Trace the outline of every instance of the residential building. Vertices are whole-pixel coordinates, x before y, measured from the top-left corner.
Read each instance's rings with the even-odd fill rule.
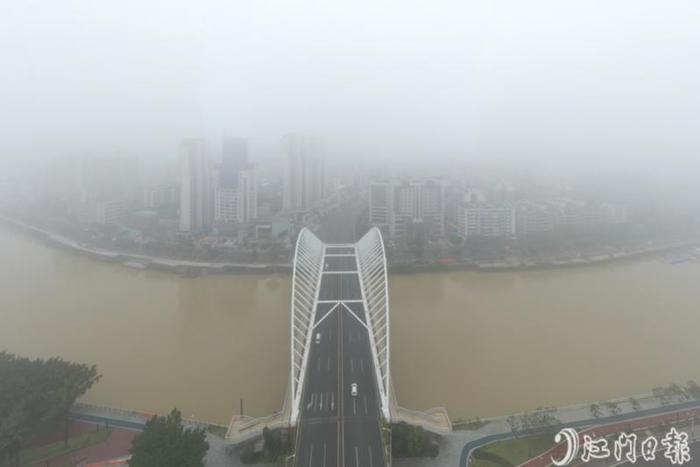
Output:
[[[176,204],[178,200],[178,189],[176,185],[162,184],[157,184],[144,187],[143,192],[143,198],[142,203],[144,208],[151,209],[157,208],[164,206]]]
[[[284,137],[282,141],[282,150],[285,161],[283,204],[285,210],[307,211],[317,205],[325,196],[325,164],[319,142],[315,137],[299,134],[291,134]]]
[[[229,189],[236,189],[240,180],[239,176],[242,171],[249,168],[248,155],[248,151],[247,140],[240,138],[225,138],[223,141],[220,174],[220,184],[222,188]]]
[[[91,200],[81,203],[78,214],[78,218],[80,222],[88,224],[98,224],[103,225],[117,222],[121,220],[126,216],[127,210],[127,203],[125,197],[115,197],[111,198],[98,200]]]
[[[550,208],[547,204],[523,200],[516,203],[516,230],[519,236],[526,236],[534,234],[540,234],[554,231],[556,225],[554,215]]]
[[[404,180],[394,178],[374,181],[370,184],[369,197],[369,224],[380,228],[385,235],[392,238],[403,238],[416,235],[421,235],[431,238],[444,237],[446,232],[446,217],[445,200],[446,186],[443,181],[430,179],[422,180]]]
[[[501,202],[496,204],[486,203],[467,203],[463,204],[457,208],[457,229],[456,234],[462,238],[479,237],[514,237],[516,234],[516,218],[515,209],[509,202]]]
[[[252,167],[238,172],[238,180],[235,184],[235,188],[224,186],[223,179],[216,189],[215,196],[215,221],[217,225],[247,224],[257,218],[258,212],[257,200],[258,194],[258,189],[255,171]]]
[[[180,220],[179,229],[184,232],[197,233],[205,231],[211,227],[213,219],[214,201],[212,171],[208,148],[206,142],[200,139],[188,139],[181,144],[180,151]]]

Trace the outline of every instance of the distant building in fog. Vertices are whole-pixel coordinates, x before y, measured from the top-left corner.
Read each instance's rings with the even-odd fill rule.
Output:
[[[99,224],[103,225],[117,222],[123,219],[127,213],[127,205],[125,197],[116,197],[112,198],[99,200],[90,200],[81,204],[78,214],[78,217],[81,222],[91,224]]]
[[[135,158],[126,156],[97,156],[95,157],[84,157],[79,160],[76,167],[77,171],[75,179],[77,186],[79,200],[84,203],[96,200],[109,200],[115,198],[125,198],[130,201],[138,199],[139,175],[138,162]]]
[[[283,207],[288,210],[297,210],[302,211],[310,209],[319,203],[325,197],[325,165],[319,142],[315,137],[298,134],[286,135],[282,140],[282,150],[285,161]]]
[[[125,217],[129,204],[139,202],[139,176],[138,163],[135,158],[121,155],[68,157],[54,160],[50,166],[46,186],[42,189],[49,198],[60,201],[66,213],[78,222],[86,224],[106,224],[116,222]]]
[[[542,202],[534,202],[526,200],[521,200],[516,205],[516,229],[519,236],[526,236],[534,234],[540,234],[554,231],[556,224],[553,212],[547,204]]]
[[[478,237],[512,237],[516,235],[516,219],[515,210],[507,201],[495,204],[467,204],[460,207],[457,212],[457,233],[461,238]]]
[[[380,228],[385,235],[392,238],[401,238],[414,235],[421,235],[431,238],[445,237],[446,228],[446,185],[443,181],[430,179],[422,180],[404,180],[394,178],[374,181],[370,184],[369,205],[369,224]]]
[[[257,218],[258,214],[258,189],[255,168],[249,167],[238,172],[238,179],[235,184],[235,188],[223,186],[223,179],[216,188],[215,201],[215,221],[217,225],[222,225],[243,224],[248,223]]]
[[[240,180],[239,176],[242,171],[249,168],[248,155],[248,148],[246,140],[241,138],[224,138],[222,148],[222,159],[220,171],[220,186],[225,189],[236,189]]]
[[[207,145],[205,141],[200,139],[188,139],[181,144],[180,151],[180,220],[179,229],[184,232],[190,232],[195,233],[205,231],[211,227],[213,219],[214,198],[211,162]]]
[[[512,237],[516,235],[516,220],[515,209],[511,203],[505,201],[487,202],[485,194],[479,190],[465,187],[459,184],[452,184],[448,192],[447,212],[448,235],[464,238],[479,237]]]
[[[144,208],[149,209],[153,209],[165,206],[177,204],[178,198],[178,189],[176,185],[164,184],[159,184],[155,185],[150,185],[143,188],[143,196],[142,203]]]

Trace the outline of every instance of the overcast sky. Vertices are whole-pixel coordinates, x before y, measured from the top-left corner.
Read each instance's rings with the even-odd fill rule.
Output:
[[[583,170],[627,168],[686,172],[700,169],[700,5],[697,0],[506,0],[412,1],[408,0],[296,1],[231,0],[227,1],[131,1],[5,0],[0,18],[0,161],[24,161],[89,150],[95,152],[117,149],[144,156],[174,157],[176,145],[184,137],[205,136],[217,144],[223,134],[249,137],[254,157],[276,157],[280,134],[297,131],[321,135],[334,156],[376,160],[440,159]]]

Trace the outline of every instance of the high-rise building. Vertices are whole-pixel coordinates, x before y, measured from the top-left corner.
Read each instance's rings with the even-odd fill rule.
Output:
[[[288,210],[306,211],[318,204],[325,195],[325,165],[319,142],[315,137],[298,134],[292,134],[284,137],[282,143],[282,149],[285,162],[283,207]]]
[[[237,189],[240,178],[239,175],[241,171],[248,169],[249,165],[248,160],[248,149],[246,140],[241,138],[226,138],[223,140],[222,153],[222,160],[220,172],[220,179],[221,187],[227,189]]]
[[[214,202],[211,164],[207,145],[205,141],[200,139],[188,139],[181,144],[180,165],[181,174],[180,199],[180,223],[179,227],[181,231],[195,233],[205,231],[212,226]]]
[[[248,223],[257,218],[257,197],[258,191],[255,171],[252,167],[239,171],[236,188],[228,188],[221,185],[217,186],[215,197],[215,222],[219,225],[243,224]]]
[[[430,179],[422,180],[410,180],[389,179],[373,181],[370,186],[369,207],[369,223],[380,228],[389,237],[397,238],[409,236],[419,232],[428,237],[433,238],[445,236],[446,225],[445,218],[445,197],[446,187],[443,181]]]

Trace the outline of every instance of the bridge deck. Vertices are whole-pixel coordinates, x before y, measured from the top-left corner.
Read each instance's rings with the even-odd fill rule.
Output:
[[[380,431],[381,414],[370,345],[355,256],[348,247],[327,246],[326,250],[334,253],[324,255],[324,265],[312,333],[312,341],[308,356],[298,431],[295,462],[297,466],[327,467],[332,466],[359,466],[380,467],[386,465]],[[357,384],[357,395],[352,395],[351,384]]]

